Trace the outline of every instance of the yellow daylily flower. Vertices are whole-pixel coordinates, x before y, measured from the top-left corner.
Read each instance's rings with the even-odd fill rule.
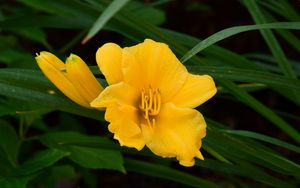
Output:
[[[65,95],[73,101],[82,106],[87,108],[91,108],[90,103],[100,94],[103,89],[101,85],[94,76],[88,67],[85,63],[79,56],[72,54],[67,58],[66,63],[64,63],[58,58],[54,55],[48,52],[44,51],[37,55],[36,60],[39,67],[48,79]]]
[[[166,44],[156,42],[147,38],[143,43],[130,47],[122,48],[117,45],[112,43],[108,43],[99,48],[96,55],[97,62],[109,85],[91,104],[92,107],[102,108],[106,108],[105,119],[110,122],[109,129],[122,146],[133,147],[140,150],[146,145],[152,152],[159,156],[166,157],[176,157],[180,164],[186,166],[193,166],[195,157],[203,160],[203,156],[199,150],[202,143],[201,139],[206,136],[206,124],[202,115],[194,108],[211,98],[216,92],[216,87],[212,78],[207,75],[196,75],[190,74],[172,52]]]

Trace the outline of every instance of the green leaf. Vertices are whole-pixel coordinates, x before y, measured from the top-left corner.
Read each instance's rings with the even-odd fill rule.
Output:
[[[14,128],[6,122],[0,119],[0,149],[3,150],[3,151],[7,158],[13,166],[16,166],[17,164],[17,160],[19,145],[19,140]]]
[[[245,54],[245,56],[253,60],[257,64],[261,67],[268,70],[272,72],[281,73],[282,73],[282,71],[277,65],[273,65],[277,62],[276,61],[271,55],[262,53],[247,53],[249,54]],[[289,61],[292,65],[295,70],[296,72],[297,70],[297,75],[300,76],[300,65],[298,61],[291,59],[289,59]]]
[[[274,0],[267,0],[265,1],[258,1],[258,3],[259,3],[267,8],[271,10],[275,13],[282,16],[288,20],[293,21],[298,21],[300,18],[300,16],[293,6],[286,0],[272,1]]]
[[[37,104],[50,107],[56,110],[60,110],[100,120],[103,120],[103,112],[87,109],[80,106],[72,102],[66,97],[61,94],[42,74],[41,72],[36,70],[14,69],[0,69],[0,94],[9,97],[36,103]]]
[[[253,108],[254,109],[262,115],[279,128],[285,132],[290,136],[296,141],[300,144],[300,134],[296,129],[291,126],[270,109],[267,107],[250,95],[248,95],[246,91],[242,90],[232,83],[228,81],[224,80],[218,80],[218,82],[222,83],[222,86],[238,99],[243,103]]]
[[[12,174],[14,176],[24,176],[32,174],[41,170],[47,167],[51,166],[66,156],[70,155],[70,153],[68,152],[56,149],[49,149],[41,151],[34,155],[34,157],[28,160],[18,168],[13,171]]]
[[[125,169],[123,166],[123,160],[121,155],[119,152],[110,150],[108,149],[94,148],[75,146],[69,146],[68,145],[67,150],[71,152],[71,154],[69,158],[73,161],[86,168],[99,169],[112,169],[120,171],[125,173]]]
[[[1,146],[0,151],[0,160],[1,158],[0,163],[0,169],[4,167],[11,167],[11,165],[10,161],[9,161],[7,156],[3,149],[2,148]],[[4,121],[0,119],[0,123],[4,122]],[[1,173],[1,169],[0,171]]]
[[[85,20],[84,18],[80,17],[62,17],[54,15],[52,16],[46,15],[42,15],[36,16],[38,15],[27,14],[29,15],[24,15],[19,17],[9,18],[2,21],[0,21],[0,28],[9,29],[14,29],[28,27],[39,27],[52,28],[79,29],[86,28],[90,27],[93,22],[91,21],[93,20]],[[33,20],[32,17],[36,17]]]
[[[121,153],[117,149],[112,150],[110,147],[116,148],[114,144],[110,141],[104,138],[96,136],[88,136],[73,132],[58,132],[56,133],[51,133],[41,136],[40,139],[46,146],[53,147],[63,149],[71,153],[69,158],[80,165],[87,168],[98,169],[111,169],[118,170],[122,172],[126,172],[123,166],[123,161]],[[100,144],[95,147],[90,147],[84,145],[92,144],[95,143]]]
[[[131,13],[140,19],[154,25],[159,25],[165,22],[165,18],[166,20],[164,12],[162,10],[156,9],[152,6],[146,5],[145,3],[136,1],[132,1],[126,5],[123,10]]]
[[[203,160],[205,161],[196,160],[196,165],[202,167],[209,169],[215,173],[218,172],[222,175],[227,175],[225,174],[231,175],[235,175],[245,177],[253,180],[259,182],[275,187],[293,187],[293,186],[280,180],[279,179],[268,174],[263,170],[259,168],[249,164],[245,165],[246,164],[244,161],[244,165],[238,164],[232,164],[224,163],[219,161],[208,159]]]
[[[244,32],[253,30],[264,29],[300,29],[300,22],[280,22],[276,23],[270,23],[266,24],[254,25],[238,26],[225,29],[214,34],[205,39],[199,43],[184,55],[180,60],[184,63],[199,52],[212,45],[213,44],[231,36]]]
[[[292,67],[289,63],[285,54],[275,36],[271,30],[260,30],[261,33],[264,39],[280,67],[285,75],[290,78],[297,78],[297,76]],[[255,0],[244,0],[244,3],[248,9],[255,22],[259,24],[263,24],[267,22],[263,15]],[[299,94],[300,93],[293,90],[295,97],[298,101],[300,101]]]
[[[6,155],[2,149],[0,149],[0,177],[5,176],[7,176],[13,167],[11,164],[12,163],[8,160]]]
[[[20,67],[20,62],[27,62],[25,63],[29,64],[30,61],[31,63],[33,59],[32,54],[30,54],[23,52],[17,50],[13,48],[7,48],[0,51],[0,61],[10,66],[10,67],[14,66],[18,66],[19,69]],[[30,65],[27,66],[29,66],[30,67]],[[32,67],[33,67],[32,65],[31,66]]]
[[[110,3],[110,4],[103,12],[96,21],[93,25],[89,31],[87,35],[83,40],[82,43],[84,44],[100,31],[103,27],[109,20],[111,18],[123,7],[129,2],[129,0],[125,0],[119,1],[120,0],[115,0]]]
[[[27,186],[28,180],[29,182],[30,177],[21,177],[15,178],[11,177],[8,177],[4,178],[0,178],[0,187],[3,188],[26,188]]]
[[[270,137],[268,136],[253,132],[240,130],[219,130],[222,132],[229,133],[229,134],[242,136],[252,138],[266,142],[283,147],[292,151],[294,151],[298,153],[300,153],[300,147],[298,147],[294,145],[288,143],[275,138]]]
[[[277,33],[290,45],[296,50],[299,52],[300,52],[300,40],[291,32],[287,30],[283,30],[279,29],[281,30],[275,30],[276,32]],[[270,14],[266,11],[263,11],[264,17],[266,17],[267,21],[270,22],[277,22],[277,20]],[[300,19],[296,19],[295,21],[299,20]]]
[[[228,67],[196,66],[187,66],[187,69],[193,73],[200,74],[206,74],[210,75],[216,79],[224,79],[233,81],[246,82],[251,82],[262,83],[270,86],[283,88],[288,89],[293,88],[300,91],[300,81],[295,79],[285,77],[277,74],[269,73],[264,71],[260,71],[245,69],[236,68]]]
[[[16,112],[16,111],[11,104],[10,105],[7,101],[1,100],[1,97],[0,99],[0,117],[3,116],[11,114],[15,114]]]
[[[219,153],[207,145],[203,145],[202,148],[215,158],[219,160],[220,161],[224,162],[225,163],[231,164],[232,163]]]
[[[232,66],[240,68],[246,68],[256,70],[261,70],[261,68],[255,64],[255,63],[243,56],[236,53],[225,48],[223,48],[215,44],[213,45],[212,45],[200,52],[201,53],[206,56],[215,58],[221,61],[224,65],[229,66],[227,65]],[[161,29],[162,32],[170,36],[179,43],[189,48],[193,47],[202,41],[202,40],[192,36],[174,31],[172,30],[165,29]]]
[[[38,1],[40,0],[17,0],[20,2],[35,9],[47,12],[48,13],[50,13],[64,16],[72,14],[68,10],[66,6],[63,5],[65,4],[59,3],[55,2],[57,1],[52,1],[52,2],[48,0]]]
[[[90,110],[79,106],[73,103],[66,98],[55,96],[53,96],[45,91],[43,92],[21,87],[15,86],[9,85],[11,84],[6,84],[0,83],[0,94],[6,96],[22,100],[29,102],[33,102],[33,103],[52,108],[54,110],[60,110],[87,117],[93,118],[94,119],[103,120],[103,112],[98,111],[94,110]]]
[[[178,170],[173,169],[165,166],[140,161],[127,158],[125,158],[125,165],[127,170],[129,171],[136,172],[155,177],[157,177],[177,182],[184,184],[182,185],[187,185],[193,187],[211,188],[215,188],[220,187],[220,186],[210,181],[206,180],[205,179],[193,176]]]
[[[42,29],[33,27],[27,27],[29,28],[23,27],[22,30],[18,29],[12,29],[12,33],[13,32],[24,37],[29,39],[29,40],[38,42],[46,46],[50,46],[49,45],[47,42],[47,38],[46,34]]]
[[[240,161],[248,161],[259,166],[263,166],[283,174],[288,174],[294,176],[300,176],[299,170],[300,166],[294,162],[284,157],[273,150],[272,149],[250,139],[243,137],[239,137],[221,132],[214,127],[218,126],[214,121],[208,120],[209,126],[207,130],[208,131],[207,136],[203,141],[204,145],[207,144],[223,156],[230,161],[237,163]],[[223,130],[224,128],[220,129]],[[227,149],[230,148],[230,150]]]
[[[90,136],[81,134],[76,132],[68,131],[59,131],[61,132],[56,132],[48,133],[39,137],[40,141],[44,144],[49,147],[58,147],[71,145],[82,146],[91,146],[89,145],[83,145],[86,144],[93,143],[97,143],[96,147],[108,149],[115,148],[115,149],[119,148],[118,146],[111,141],[106,138],[101,137],[97,136]]]

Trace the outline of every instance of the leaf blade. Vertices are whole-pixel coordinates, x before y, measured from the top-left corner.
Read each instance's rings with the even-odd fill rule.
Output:
[[[13,171],[12,174],[14,176],[24,176],[32,174],[41,170],[52,165],[61,159],[70,154],[71,153],[55,149],[47,149],[35,154],[35,156],[27,161],[21,166]]]
[[[249,131],[239,130],[219,130],[222,132],[228,133],[234,135],[238,135],[240,136],[252,138],[266,142],[283,147],[290,150],[295,152],[300,153],[300,147],[298,147],[294,145],[288,143],[275,138],[270,137],[268,136],[253,132]]]
[[[89,41],[92,37],[98,33],[109,20],[111,18],[123,7],[131,0],[126,0],[118,1],[120,0],[115,0],[110,3],[110,4],[103,12],[94,23],[92,27],[90,29],[86,37],[83,39],[82,44],[84,44]]]
[[[296,79],[288,78],[287,77],[276,74],[270,73],[263,71],[259,71],[246,69],[227,67],[205,66],[187,66],[187,68],[190,72],[198,74],[206,74],[210,75],[216,79],[224,79],[234,81],[245,82],[249,82],[262,83],[270,86],[282,88],[289,89],[293,87],[296,91],[300,89],[300,81]]]
[[[172,169],[168,167],[150,163],[140,161],[127,158],[125,158],[125,162],[126,168],[129,171],[137,172],[151,176],[158,177],[181,183],[185,185],[188,185],[193,187],[214,188],[220,187],[220,186],[214,183],[201,178],[198,178],[194,176],[187,174],[177,170]]]
[[[300,29],[300,22],[278,22],[276,23],[270,23],[266,24],[254,25],[238,26],[225,29],[218,32],[205,39],[199,43],[185,54],[180,60],[184,63],[199,52],[215,43],[220,41],[224,39],[237,34],[240,33],[253,30],[266,29]]]
[[[291,126],[285,121],[270,109],[250,95],[245,91],[239,88],[234,84],[231,82],[224,80],[218,80],[218,82],[222,83],[222,86],[232,93],[232,95],[236,96],[236,98],[240,99],[241,102],[249,106],[254,109],[279,128],[285,132],[290,136],[296,141],[300,144],[300,134],[296,129]]]

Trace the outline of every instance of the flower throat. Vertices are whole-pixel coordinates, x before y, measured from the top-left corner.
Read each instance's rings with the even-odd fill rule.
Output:
[[[150,85],[148,89],[148,90],[143,89],[141,95],[141,99],[139,107],[143,114],[143,117],[146,119],[149,126],[154,126],[155,124],[155,120],[153,116],[155,116],[159,114],[161,106],[161,95],[159,89],[153,89]],[[153,117],[151,120],[149,119],[152,117]]]

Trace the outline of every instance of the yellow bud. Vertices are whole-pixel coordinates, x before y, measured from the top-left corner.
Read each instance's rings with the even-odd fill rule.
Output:
[[[66,70],[68,79],[69,79],[80,94],[84,99],[90,103],[92,101],[100,94],[103,89],[99,82],[98,81],[94,76],[84,61],[78,56],[74,54],[72,54],[67,58],[66,63]]]
[[[38,54],[36,58],[42,58],[42,61],[52,65],[55,69],[63,71],[64,69],[65,71],[65,65],[61,60],[51,53],[45,51],[41,51],[39,56]]]
[[[80,105],[85,107],[90,108],[89,102],[84,99],[78,92],[77,90],[68,78],[65,71],[65,64],[59,59],[54,55],[48,52],[41,52],[40,55],[39,55],[35,58],[39,67],[45,75],[62,93],[75,102]]]

